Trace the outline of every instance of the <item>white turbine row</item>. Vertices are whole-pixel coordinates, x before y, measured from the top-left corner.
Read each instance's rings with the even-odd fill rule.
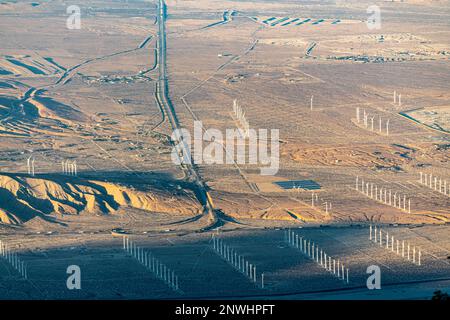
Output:
[[[403,239],[401,242],[397,239],[394,239],[394,236],[389,236],[387,231],[384,236],[382,228],[373,227],[370,224],[369,235],[369,240],[375,243],[380,245],[380,247],[384,247],[383,237],[385,240],[385,249],[395,253],[420,266],[422,253],[419,247],[416,251],[415,245],[411,248],[409,241],[405,247],[405,242]],[[417,259],[416,257],[416,253],[417,252]]]
[[[398,94],[398,96],[396,91],[394,91],[393,100],[394,104],[398,104],[398,106],[401,106],[402,105],[401,94]]]
[[[238,254],[236,250],[225,244],[223,240],[213,237],[212,240],[212,246],[214,251],[221,257],[226,261],[232,265],[235,269],[239,271],[252,281],[253,283],[257,284],[257,277],[256,266],[250,263],[242,256]],[[261,288],[264,288],[264,275],[262,272],[261,277]]]
[[[162,263],[149,252],[146,252],[144,249],[137,246],[127,237],[123,236],[123,249],[134,258],[136,259],[149,270],[158,278],[168,285],[172,289],[181,293],[183,292],[179,288],[178,280],[178,276],[164,264]]]
[[[27,273],[27,268],[24,262],[20,259],[16,253],[12,252],[11,251],[6,244],[1,239],[0,241],[0,256],[4,258],[14,269],[18,271],[21,276],[25,279],[27,279],[28,274]]]
[[[249,136],[249,132],[250,128],[249,123],[246,118],[245,113],[237,102],[237,100],[233,100],[233,108],[234,114],[239,124],[241,133],[244,138],[248,138]]]
[[[359,183],[359,178],[357,175],[356,180],[355,189],[366,196],[379,202],[399,209],[405,212],[411,213],[411,199],[407,199],[405,194],[404,196],[398,195],[396,191],[393,195],[392,190],[381,187],[380,188],[372,183],[366,182],[362,179]],[[403,198],[403,203],[401,202]]]
[[[326,254],[319,246],[303,237],[296,234],[290,230],[285,230],[285,241],[292,247],[300,250],[304,254],[331,273],[348,284],[349,282],[349,269],[345,267],[343,263],[338,259],[337,260]]]
[[[35,174],[35,158],[32,156],[30,156],[27,160],[27,164],[28,174],[34,176]]]
[[[75,176],[77,176],[77,165],[76,161],[71,162],[68,160],[66,160],[61,162],[62,169],[62,173],[65,174]]]
[[[370,127],[369,124],[369,114],[364,110],[363,109],[363,114],[360,113],[360,109],[358,106],[356,109],[356,115],[357,123],[360,124],[361,120],[364,125],[366,129],[370,129],[372,131],[376,131],[375,126],[374,119],[375,121],[375,116],[371,116],[370,119]],[[386,120],[384,128],[383,127],[383,122],[381,117],[379,117],[378,126],[378,132],[381,133],[386,132],[384,133],[388,136],[389,134],[389,119]]]
[[[450,184],[447,188],[447,180],[442,180],[442,178],[434,177],[430,174],[427,175],[426,173],[420,172],[420,179],[419,181],[421,184],[426,186],[433,190],[445,195],[450,196]]]

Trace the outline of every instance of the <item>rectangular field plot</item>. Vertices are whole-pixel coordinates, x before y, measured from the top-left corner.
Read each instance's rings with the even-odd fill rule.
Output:
[[[275,182],[275,184],[286,190],[294,189],[313,190],[317,190],[321,189],[321,186],[316,182],[312,180],[295,180],[291,181],[285,181]]]

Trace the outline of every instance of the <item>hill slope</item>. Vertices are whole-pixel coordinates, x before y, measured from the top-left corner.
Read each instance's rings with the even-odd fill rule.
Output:
[[[0,221],[7,224],[20,224],[36,217],[44,217],[51,214],[78,214],[82,213],[101,214],[113,214],[120,208],[128,207],[162,213],[195,214],[199,209],[197,203],[193,200],[193,196],[184,191],[177,191],[176,194],[163,190],[138,190],[125,186],[108,182],[96,181],[65,177],[45,178],[0,174]]]

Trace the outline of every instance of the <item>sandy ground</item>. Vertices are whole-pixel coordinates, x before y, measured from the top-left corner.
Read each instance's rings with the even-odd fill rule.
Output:
[[[223,226],[212,233],[193,184],[171,158],[170,124],[154,98],[158,75],[156,2],[132,1],[110,3],[100,0],[82,6],[82,29],[67,30],[66,2],[4,1],[0,6],[0,201],[0,238],[26,262],[30,277],[25,282],[6,260],[0,257],[0,299],[68,298],[117,299],[172,298],[227,298],[358,299],[428,298],[436,287],[448,291],[450,197],[418,182],[421,172],[447,182],[450,193],[449,140],[448,130],[450,31],[448,1],[381,2],[382,29],[369,31],[366,24],[368,1],[299,4],[288,1],[167,1],[167,64],[170,95],[182,127],[192,131],[195,120],[220,131],[237,128],[232,109],[234,99],[242,106],[252,129],[280,129],[280,167],[275,176],[260,176],[260,164],[199,164],[195,167],[207,187]],[[283,243],[283,228],[291,227],[304,234],[350,265],[350,285],[336,279],[301,254]],[[110,230],[122,228],[135,242],[154,253],[179,275],[184,294],[175,293],[121,249],[121,238],[113,237]],[[413,242],[424,250],[424,264],[420,268],[367,241],[368,223],[382,225],[400,239]],[[210,248],[213,233],[247,256],[266,277],[266,289],[260,289],[216,255]],[[411,212],[388,206],[354,190],[356,177],[410,198]],[[382,291],[365,290],[366,268],[373,263],[382,266]],[[317,191],[279,189],[273,182],[312,179],[322,187]],[[71,291],[65,286],[67,265],[79,264],[83,275],[82,290]],[[269,18],[312,19],[300,25],[269,25],[263,22]],[[374,119],[374,129],[356,120],[356,109]],[[61,163],[77,163],[77,177],[63,172]],[[28,173],[27,160],[34,159],[36,175]]]
[[[265,1],[259,10],[254,10],[251,2],[215,3],[217,11],[211,12],[206,1],[177,3],[168,2],[168,65],[170,93],[182,127],[191,130],[195,119],[203,122],[204,127],[224,130],[237,127],[232,115],[232,102],[235,98],[243,108],[253,129],[280,129],[280,168],[275,177],[260,176],[258,165],[198,165],[199,173],[208,186],[216,208],[231,217],[273,220],[299,219],[303,221],[374,221],[404,223],[443,223],[449,220],[448,197],[441,197],[416,185],[420,171],[449,180],[448,134],[436,127],[445,127],[445,107],[437,107],[448,101],[448,27],[442,20],[449,12],[441,2],[430,6],[395,3],[382,4],[383,25],[381,30],[368,30],[361,9],[366,4],[333,5],[323,6],[312,4],[301,8],[291,3]],[[155,5],[140,2],[120,3],[105,7],[98,2],[87,11],[81,30],[66,30],[60,1],[32,7],[21,2],[3,5],[7,10],[3,19],[5,34],[15,34],[16,43],[6,36],[1,51],[0,97],[1,171],[7,174],[25,174],[27,158],[34,157],[37,174],[61,173],[61,161],[77,161],[79,175],[86,179],[105,180],[125,177],[130,184],[142,184],[150,173],[154,179],[171,180],[174,186],[184,178],[183,172],[171,160],[170,126],[153,98],[157,74]],[[407,215],[349,192],[356,176],[374,183],[386,185],[412,198],[413,214]],[[322,185],[320,209],[308,207],[309,192],[302,191],[296,195],[276,189],[273,181],[311,179]],[[269,17],[309,17],[312,21],[301,25],[273,26],[262,23]],[[29,18],[10,14],[19,8],[42,19],[32,19],[35,29],[17,30],[17,22]],[[433,108],[434,117],[416,121],[400,114],[416,108]],[[356,122],[356,107],[375,119],[375,131]],[[42,32],[50,22],[64,29],[65,39],[54,32]],[[238,12],[222,24],[216,24],[231,7]],[[389,135],[377,129],[379,119],[390,126]],[[323,212],[324,202],[336,204],[329,214]],[[393,92],[402,96],[402,105],[393,103]],[[429,28],[425,31],[417,26],[428,22]],[[314,96],[314,109],[309,108],[310,96]],[[358,61],[354,57],[370,57],[367,61]],[[311,52],[306,52],[313,42],[317,44]],[[116,18],[113,29],[108,23]],[[312,23],[324,18],[323,24]]]

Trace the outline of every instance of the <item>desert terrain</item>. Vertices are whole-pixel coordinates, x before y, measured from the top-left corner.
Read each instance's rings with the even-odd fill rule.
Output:
[[[450,1],[374,1],[202,0],[64,1],[4,1],[0,2],[0,238],[0,299],[234,299],[430,299],[435,290],[450,291]],[[174,138],[174,131],[182,129],[192,133],[193,142],[214,145],[214,155],[227,147],[225,137],[207,137],[209,128],[224,134],[227,130],[239,128],[245,121],[254,130],[278,130],[279,168],[271,175],[260,174],[266,164],[248,161],[176,163],[175,159],[190,158],[184,145],[174,154],[175,147],[182,139]],[[315,243],[348,268],[349,278],[340,279],[286,241],[287,229]],[[370,240],[369,227],[377,227],[422,254],[420,264]],[[256,267],[255,279],[240,271],[213,248],[218,238]],[[382,273],[382,290],[368,290],[366,268],[378,264]],[[67,267],[73,265],[81,267],[81,290],[67,288]],[[171,270],[170,279],[154,270],[145,252]],[[374,29],[368,22],[372,4],[380,9],[381,25]],[[79,8],[80,28],[69,28],[70,6]],[[236,116],[236,104],[245,112],[245,120]],[[199,121],[204,137],[193,136]],[[128,240],[142,249],[129,251]],[[242,144],[248,152],[251,148],[250,138]]]

